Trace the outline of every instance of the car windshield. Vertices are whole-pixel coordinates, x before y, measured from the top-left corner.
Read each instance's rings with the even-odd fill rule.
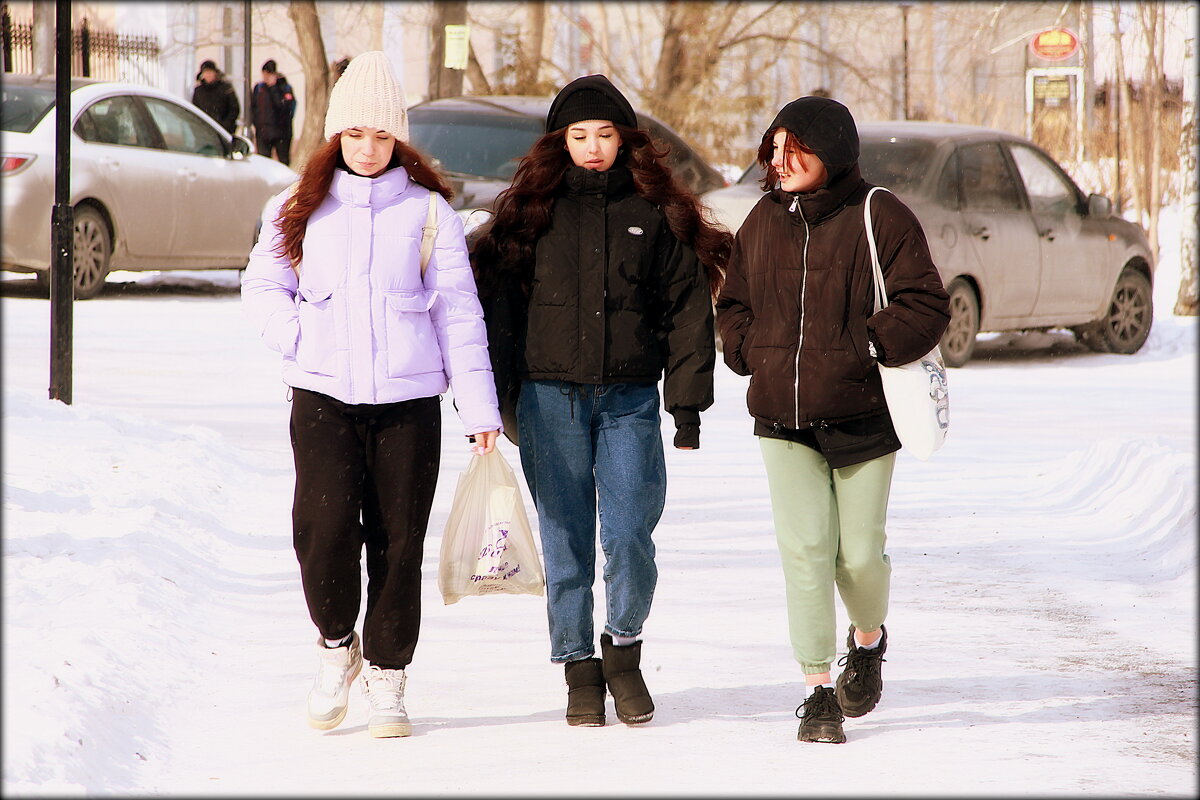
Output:
[[[865,139],[861,141],[859,164],[863,178],[870,183],[900,191],[915,191],[928,173],[930,158],[935,146],[931,141],[890,137],[885,139]]]
[[[0,130],[28,134],[55,104],[55,92],[44,88],[21,86],[4,85],[2,92],[2,103],[0,103]]]
[[[929,160],[934,148],[933,143],[922,140],[889,138],[876,140],[869,139],[861,141],[859,164],[863,178],[870,183],[901,191],[915,191],[927,173]],[[762,171],[757,164],[752,164],[738,180],[738,184],[755,184],[762,180]]]
[[[482,115],[477,111],[463,111],[412,109],[409,115],[410,138],[413,146],[439,160],[442,170],[456,176],[509,179],[513,176],[519,159],[526,154],[531,146],[543,134],[543,123],[538,119],[513,116]]]

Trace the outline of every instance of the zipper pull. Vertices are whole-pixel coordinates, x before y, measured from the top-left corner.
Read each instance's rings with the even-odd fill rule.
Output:
[[[798,210],[798,196],[795,196],[789,209],[789,212],[794,213]]]

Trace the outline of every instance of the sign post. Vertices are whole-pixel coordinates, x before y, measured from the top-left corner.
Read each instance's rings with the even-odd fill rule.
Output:
[[[52,258],[50,268],[50,302],[51,314],[49,398],[72,404],[73,263],[74,214],[70,201],[70,147],[71,115],[70,91],[72,34],[70,0],[56,0],[56,105],[55,110],[56,132],[55,201],[52,212]]]
[[[1054,27],[1037,32],[1029,40],[1026,72],[1025,135],[1049,150],[1058,158],[1082,159],[1084,152],[1084,121],[1086,116],[1084,69],[1079,63],[1079,37],[1068,28]]]

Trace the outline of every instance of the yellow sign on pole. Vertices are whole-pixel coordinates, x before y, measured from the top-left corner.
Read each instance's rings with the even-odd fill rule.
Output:
[[[445,25],[445,44],[444,67],[449,69],[466,70],[468,63],[469,35],[469,25]]]

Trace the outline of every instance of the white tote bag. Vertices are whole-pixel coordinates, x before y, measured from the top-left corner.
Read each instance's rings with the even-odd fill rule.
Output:
[[[465,596],[499,593],[544,595],[544,574],[515,474],[497,447],[490,453],[472,456],[468,465],[459,478],[441,545],[438,582],[445,604],[452,604]]]
[[[877,363],[885,397],[895,430],[902,445],[919,459],[926,460],[943,445],[948,431],[949,405],[947,374],[939,346],[935,345],[931,351],[921,358],[907,364],[891,367]],[[881,187],[872,187],[864,203],[864,219],[873,269],[876,312],[887,307],[888,302],[871,221],[870,206],[871,198],[876,191],[889,191]]]

